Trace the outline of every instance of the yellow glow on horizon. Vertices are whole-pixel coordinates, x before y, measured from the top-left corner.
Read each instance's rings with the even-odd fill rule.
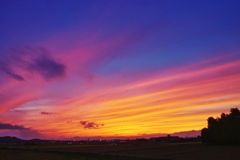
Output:
[[[240,104],[240,73],[235,72],[231,72],[236,67],[240,68],[240,61],[236,61],[217,65],[207,68],[198,67],[192,70],[186,68],[180,73],[173,70],[167,74],[160,77],[156,76],[149,77],[136,84],[132,83],[132,85],[128,84],[114,87],[105,86],[103,90],[92,90],[87,94],[61,105],[57,106],[59,110],[59,114],[54,116],[50,120],[39,116],[38,122],[33,123],[38,130],[46,130],[45,133],[51,136],[51,129],[59,136],[71,137],[76,136],[82,136],[86,137],[97,136],[102,136],[107,137],[119,135],[120,136],[132,136],[148,134],[166,133],[170,133],[193,130],[199,130],[206,126],[206,121],[209,116],[218,116],[223,112],[229,112],[229,108],[236,107]],[[80,121],[84,121],[93,122],[99,125],[97,129],[87,128],[80,124]],[[41,124],[50,124],[43,127]],[[114,90],[117,92],[110,92]]]

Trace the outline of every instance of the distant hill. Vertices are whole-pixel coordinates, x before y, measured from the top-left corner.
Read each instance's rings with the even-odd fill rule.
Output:
[[[0,137],[0,143],[21,143],[26,141],[15,137],[6,136],[4,137]]]

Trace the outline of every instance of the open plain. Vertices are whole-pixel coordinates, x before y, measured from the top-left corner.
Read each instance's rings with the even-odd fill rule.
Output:
[[[61,160],[65,159],[76,160],[118,160],[141,160],[145,159],[174,160],[235,160],[240,159],[240,146],[221,146],[209,145],[203,144],[199,142],[177,143],[146,142],[139,142],[113,143],[105,142],[107,143],[93,142],[90,143],[74,143],[70,145],[65,143],[61,144],[52,144],[30,145],[3,146],[1,146],[0,153],[0,159],[3,160],[17,159],[18,160],[28,160],[32,159],[36,160],[40,159],[53,160]]]

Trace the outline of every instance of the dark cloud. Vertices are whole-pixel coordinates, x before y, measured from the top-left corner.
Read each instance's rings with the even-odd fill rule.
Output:
[[[80,124],[84,126],[89,122],[86,121],[80,121]]]
[[[30,128],[27,128],[23,126],[18,125],[14,125],[6,123],[0,123],[0,130],[30,130]]]
[[[0,70],[9,76],[9,77],[19,81],[23,81],[25,79],[23,77],[18,74],[15,73],[6,63],[2,62],[0,62]]]
[[[9,77],[19,81],[22,81],[26,79],[22,75],[27,75],[27,77],[32,77],[29,75],[34,74],[36,74],[41,76],[42,78],[46,80],[50,80],[59,78],[64,77],[65,74],[66,76],[66,66],[52,57],[48,50],[42,47],[34,47],[24,46],[26,47],[13,48],[9,54],[9,56],[6,56],[0,60],[0,72],[2,72]],[[20,75],[18,72],[22,73]]]
[[[91,129],[97,129],[101,127],[102,126],[104,126],[104,124],[98,124],[94,122],[82,121],[80,121],[80,123],[84,128]]]
[[[31,128],[27,128],[23,126],[19,125],[14,125],[6,123],[0,123],[0,130],[8,130],[7,132],[3,132],[3,134],[6,133],[6,135],[1,135],[4,136],[11,135],[24,139],[40,138],[44,138],[44,135],[42,134],[38,131]]]
[[[65,75],[65,71],[66,69],[65,65],[59,62],[58,62],[49,56],[45,55],[42,55],[32,61],[32,65],[31,63],[28,68],[29,70],[34,72],[40,75],[45,79],[47,80],[49,79],[53,79],[57,78],[62,77]]]
[[[57,113],[49,112],[41,112],[42,115],[52,115]]]

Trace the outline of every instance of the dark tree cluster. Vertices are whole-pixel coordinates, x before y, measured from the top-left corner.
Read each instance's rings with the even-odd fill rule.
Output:
[[[240,145],[240,112],[238,108],[232,108],[229,114],[222,113],[221,116],[222,117],[217,117],[216,119],[212,117],[209,117],[207,121],[208,121],[208,126],[207,128],[203,128],[201,132],[202,140],[203,143],[215,144],[230,145]]]

